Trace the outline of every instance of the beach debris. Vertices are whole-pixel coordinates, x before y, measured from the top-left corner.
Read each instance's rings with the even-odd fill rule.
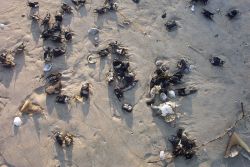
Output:
[[[10,68],[15,66],[17,64],[15,64],[13,55],[11,51],[4,51],[4,52],[0,54],[0,65],[1,63],[3,67]]]
[[[3,29],[7,26],[6,24],[2,23],[0,23],[0,28]]]
[[[19,111],[24,114],[32,114],[41,113],[45,110],[38,104],[33,102],[29,99],[26,99],[19,108]]]
[[[168,96],[169,97],[173,99],[176,97],[175,92],[173,90],[169,90],[167,94]]]
[[[172,31],[177,29],[178,26],[175,20],[171,20],[167,21],[167,23],[165,25],[165,26],[168,31]]]
[[[86,4],[86,0],[71,0],[72,2],[77,8],[78,9]]]
[[[226,15],[230,20],[234,19],[236,17],[240,14],[239,10],[235,9],[231,9],[231,11],[230,9]]]
[[[213,57],[209,59],[210,63],[215,66],[220,66],[220,67],[224,65],[225,61],[224,62],[221,58],[217,57]]]
[[[68,41],[72,40],[73,35],[73,31],[69,29],[66,29],[64,32],[65,39]]]
[[[117,11],[118,7],[118,4],[116,2],[110,1],[105,1],[105,2],[104,6],[100,8],[96,8],[94,11],[94,13],[98,13],[96,14],[101,15],[108,13],[109,12]]]
[[[15,117],[13,122],[14,126],[19,127],[21,126],[22,122],[21,118],[19,117]]]
[[[62,22],[63,18],[63,16],[62,12],[58,12],[58,10],[55,16],[55,21],[60,22]]]
[[[58,72],[54,73],[49,74],[46,78],[46,81],[51,84],[54,84],[61,80],[62,74]]]
[[[181,72],[185,73],[189,73],[191,70],[190,65],[188,61],[184,59],[182,59],[177,62],[177,67]]]
[[[88,30],[88,34],[91,35],[97,35],[99,33],[99,29],[97,28],[91,28]]]
[[[25,50],[26,44],[23,42],[22,42],[18,45],[17,46],[13,51],[16,55],[17,54],[23,52]]]
[[[161,17],[164,19],[165,17],[166,19],[167,14],[168,13],[164,12]]]
[[[44,66],[43,71],[45,72],[49,72],[52,68],[53,64],[52,66],[52,63],[45,63]]]
[[[80,91],[80,97],[85,99],[86,101],[89,97],[90,92],[90,88],[91,84],[88,82],[84,82],[86,83],[83,83]]]
[[[234,157],[238,155],[239,153],[237,149],[233,147],[238,146],[239,146],[246,150],[249,154],[250,152],[250,148],[240,137],[236,132],[233,132],[232,135],[231,135],[226,148],[225,155],[224,157],[226,158],[230,157]]]
[[[51,50],[51,55],[53,55],[53,57],[58,57],[63,55],[67,52],[66,51],[65,47],[57,47]]]
[[[73,9],[72,10],[71,6],[67,5],[69,4],[63,3],[62,2],[61,11],[63,13],[71,14]]]
[[[131,104],[125,103],[122,105],[122,110],[123,110],[130,113],[133,111],[133,106]]]
[[[44,49],[44,56],[43,57],[45,62],[51,62],[53,57],[53,55],[51,53],[51,49],[52,48],[48,47]]]
[[[183,87],[185,88],[180,88],[176,89],[178,96],[186,96],[196,93],[198,90],[195,88],[193,88],[189,87],[191,88],[187,88]]]
[[[141,0],[132,0],[133,2],[138,4],[140,1]]]
[[[55,98],[57,99],[55,100],[57,103],[64,104],[68,103],[70,99],[70,97],[66,95],[59,95]]]
[[[57,130],[53,132],[53,135],[54,139],[58,145],[59,144],[60,146],[64,146],[69,147],[73,145],[73,141],[74,135],[70,134],[72,133],[61,131],[62,130]]]
[[[96,59],[97,57],[91,54],[90,53],[87,57],[87,60],[89,64],[95,64],[97,62]]]
[[[160,106],[151,105],[151,108],[155,110],[157,110],[158,113],[162,115],[161,116],[165,117],[166,116],[169,114],[174,114],[173,107],[175,107],[171,105],[173,104],[169,102],[166,102],[159,105]]]
[[[32,14],[31,16],[30,14],[30,19],[34,22],[36,22],[40,20],[40,16],[37,14]]]
[[[28,6],[32,8],[38,8],[39,6],[39,2],[33,1],[35,2],[28,1],[27,3],[27,7]]]
[[[59,81],[53,84],[49,84],[45,85],[45,91],[48,95],[57,94],[61,93],[62,86],[61,81]]]
[[[118,87],[114,89],[114,93],[118,99],[119,100],[121,100],[122,99],[124,95],[123,96],[123,92],[121,88]]]
[[[119,43],[117,42],[119,41],[117,41],[109,43],[110,52],[113,54],[117,54],[115,55],[120,56],[122,57],[127,56],[127,52],[128,50]]]
[[[48,26],[49,26],[49,22],[51,17],[50,13],[47,13],[41,23],[41,25]]]
[[[59,94],[61,91],[62,86],[61,81],[62,74],[60,73],[52,73],[46,77],[47,84],[46,82],[45,87],[45,91],[48,95],[55,94]]]
[[[172,135],[168,140],[169,140],[173,147],[173,149],[172,153],[174,157],[181,156],[185,156],[187,160],[188,159],[191,159],[196,153],[195,149],[196,145],[195,140],[193,140],[187,137],[185,134],[183,129],[178,129],[177,133],[176,135]]]
[[[200,3],[204,5],[207,5],[208,1],[209,0],[191,0],[191,4],[195,4],[199,2]]]
[[[194,4],[190,6],[192,7],[190,9],[193,13],[195,10],[195,5]]]
[[[167,97],[166,93],[162,92],[160,94],[160,99],[162,102],[166,102],[168,99],[168,95]]]
[[[205,9],[203,9],[202,13],[204,17],[210,20],[213,20],[214,13],[211,12]]]

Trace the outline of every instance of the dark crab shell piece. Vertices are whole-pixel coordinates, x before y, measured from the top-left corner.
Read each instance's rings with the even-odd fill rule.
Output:
[[[210,63],[215,66],[223,66],[225,62],[225,60],[224,62],[221,58],[217,57],[213,57],[209,59]]]
[[[176,29],[177,29],[178,26],[175,20],[169,20],[165,25],[165,26],[168,31],[172,31]]]
[[[65,95],[58,95],[56,98],[56,102],[61,104],[65,104],[68,103],[69,99],[69,96]]]
[[[205,17],[210,20],[213,20],[214,13],[211,12],[205,9],[203,9],[202,13],[204,17]]]
[[[48,25],[51,17],[50,13],[47,13],[43,20],[42,21],[41,25]]]
[[[230,20],[233,19],[238,16],[240,12],[238,11],[240,10],[234,9],[233,9],[229,11],[228,12],[226,15]]]
[[[119,100],[121,100],[123,97],[123,93],[122,89],[118,88],[115,88],[114,91],[114,93],[118,99]]]
[[[81,88],[80,92],[80,96],[83,98],[88,99],[89,97],[90,89],[89,88],[90,84],[88,83],[84,83]]]
[[[27,5],[32,8],[38,8],[39,6],[39,2],[32,2],[28,1]]]
[[[57,57],[61,56],[66,53],[66,50],[62,47],[58,47],[60,48],[54,48],[52,51],[52,55],[55,57]]]

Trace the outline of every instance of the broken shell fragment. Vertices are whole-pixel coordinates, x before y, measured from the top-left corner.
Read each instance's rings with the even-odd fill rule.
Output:
[[[215,66],[220,66],[220,67],[224,65],[225,61],[224,62],[221,58],[217,57],[213,57],[209,59],[210,63]]]
[[[233,9],[229,11],[228,12],[226,15],[230,20],[234,19],[235,17],[239,15],[240,11],[239,13],[239,10],[235,9]]]
[[[98,61],[96,61],[96,57],[92,55],[88,55],[87,58],[88,63],[90,64],[94,64]]]
[[[59,94],[61,91],[62,86],[61,81],[59,81],[54,84],[49,84],[45,87],[45,91],[48,95],[55,94]]]
[[[80,96],[83,98],[88,99],[89,98],[90,88],[90,83],[84,83],[81,88],[80,92]]]
[[[21,126],[22,122],[21,118],[19,117],[15,117],[13,123],[16,127],[17,127]]]
[[[237,146],[237,145],[242,147],[244,149],[249,153],[250,153],[250,149],[248,145],[244,142],[236,132],[233,132],[233,133],[230,138],[228,142],[227,147],[225,152],[225,156],[224,157],[226,158],[236,156],[236,154],[235,149],[233,153],[232,151],[232,147]]]

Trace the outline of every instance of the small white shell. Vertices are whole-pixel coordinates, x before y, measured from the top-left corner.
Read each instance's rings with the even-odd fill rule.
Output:
[[[21,126],[22,122],[21,118],[19,117],[15,117],[13,123],[14,125],[18,127]]]
[[[195,10],[195,6],[193,4],[191,7],[191,11],[194,12]]]
[[[160,151],[160,160],[165,160],[165,152],[164,151]]]
[[[168,96],[171,98],[175,98],[176,96],[174,91],[173,90],[169,90],[171,91],[168,91]]]

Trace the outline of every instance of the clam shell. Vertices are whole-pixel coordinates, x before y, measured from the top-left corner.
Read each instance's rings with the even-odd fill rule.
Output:
[[[21,118],[19,117],[15,117],[13,123],[14,125],[18,127],[21,126],[22,122]]]

